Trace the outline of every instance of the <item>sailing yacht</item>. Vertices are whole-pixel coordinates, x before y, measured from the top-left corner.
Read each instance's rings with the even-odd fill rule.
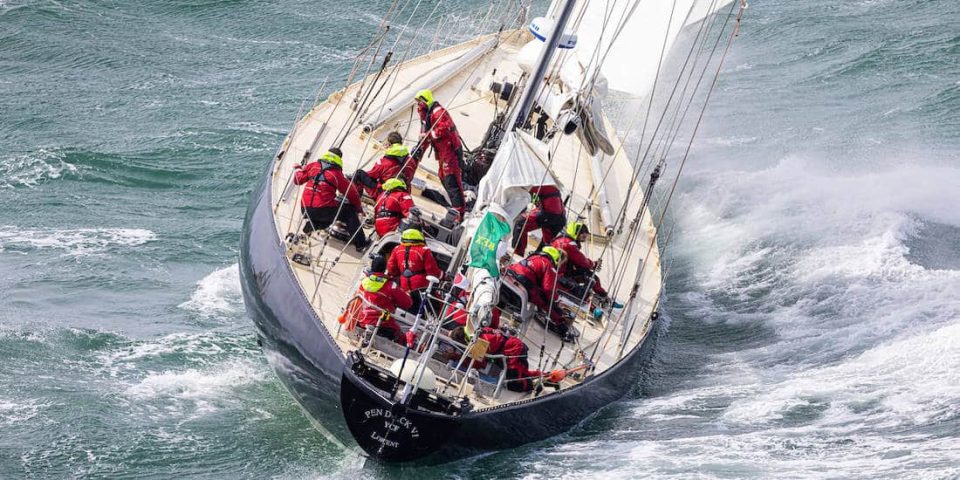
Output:
[[[528,5],[508,14],[517,23],[496,25],[496,31],[407,60],[389,45],[390,22],[404,8],[394,1],[375,38],[357,60],[346,86],[300,115],[254,192],[243,229],[240,266],[244,299],[263,350],[285,386],[319,428],[346,444],[356,443],[370,458],[389,463],[415,461],[437,463],[544,439],[569,430],[597,410],[621,398],[635,386],[642,361],[650,347],[664,283],[658,232],[663,219],[650,214],[657,181],[681,170],[667,161],[669,148],[706,100],[718,60],[715,42],[730,39],[746,4],[731,5],[730,0],[610,1],[555,0],[546,16],[527,21]],[[425,155],[410,188],[429,247],[446,275],[431,279],[431,299],[420,312],[386,311],[417,338],[404,346],[353,324],[351,307],[363,301],[357,291],[371,254],[388,255],[400,242],[400,231],[375,238],[363,252],[347,244],[337,225],[302,237],[301,188],[291,182],[294,168],[317,160],[331,145],[341,148],[345,173],[364,168],[383,155],[383,139],[396,130],[413,144],[421,133],[413,98],[427,88],[449,111],[466,146],[471,209],[462,219],[453,219],[445,204],[434,157]],[[491,239],[490,221],[510,229],[529,207],[531,187],[553,185],[561,190],[569,219],[584,222],[592,233],[581,248],[588,257],[604,262],[598,276],[616,302],[566,295],[552,305],[573,320],[573,334],[561,336],[547,327],[547,315],[529,302],[524,287],[479,256],[492,254],[511,263],[510,233]],[[478,337],[464,344],[451,338],[449,306],[462,301],[468,332],[489,324],[491,310],[499,310],[503,335],[519,337],[528,347],[527,363],[540,371],[563,370],[563,379],[532,378],[539,388],[519,393],[505,387],[504,355],[490,354]],[[656,89],[673,92],[660,107],[650,106],[614,126],[603,107],[609,90],[638,99],[651,98]],[[661,66],[681,34],[687,35],[687,60],[677,77],[665,80]],[[638,145],[626,145],[616,131],[650,125]]]

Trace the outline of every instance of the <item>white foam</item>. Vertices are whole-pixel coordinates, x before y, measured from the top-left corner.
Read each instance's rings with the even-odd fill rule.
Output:
[[[960,418],[960,384],[957,380],[960,366],[960,322],[882,345],[837,365],[805,370],[768,389],[764,394],[737,402],[725,412],[724,419],[739,423],[760,423],[778,419],[791,408],[815,400],[830,405],[826,415],[815,423],[819,425],[844,425],[851,421],[874,428],[934,424],[943,420]],[[864,405],[872,405],[862,414],[857,413]]]
[[[7,158],[0,162],[0,188],[33,187],[46,180],[59,178],[66,174],[74,174],[78,172],[78,167],[64,160],[63,152],[41,149],[36,152]]]
[[[128,398],[145,403],[147,408],[160,410],[169,414],[194,416],[206,414],[219,410],[225,406],[235,404],[235,392],[237,388],[263,381],[268,378],[267,371],[261,366],[249,361],[231,361],[204,369],[191,369],[180,371],[169,370],[160,372],[151,372],[139,382],[128,387],[124,393]]]
[[[191,296],[190,300],[179,305],[179,308],[195,312],[204,317],[231,316],[242,309],[242,294],[240,286],[238,263],[215,271],[197,282],[197,288]]]
[[[13,226],[0,226],[0,251],[7,249],[50,249],[63,250],[67,256],[84,256],[102,253],[115,247],[133,247],[142,245],[157,239],[157,235],[152,231],[144,229],[112,228],[50,229],[43,230],[37,229],[23,229]]]
[[[205,364],[214,361],[217,357],[234,353],[245,348],[238,343],[238,339],[226,338],[215,332],[203,332],[201,333],[180,333],[172,334],[153,340],[134,343],[121,349],[102,353],[98,357],[101,363],[107,370],[111,376],[115,377],[126,372],[134,372],[143,368],[141,363],[147,360],[151,360],[166,356],[179,355],[188,357],[193,361]]]
[[[692,176],[696,186],[683,193],[674,253],[689,264],[689,281],[676,296],[688,317],[701,322],[757,322],[757,346],[713,355],[689,387],[664,397],[639,401],[633,413],[651,429],[670,431],[672,421],[682,424],[683,437],[644,442],[627,453],[622,446],[613,455],[629,456],[629,467],[611,469],[612,476],[640,471],[662,478],[687,478],[690,471],[719,472],[716,477],[767,477],[795,471],[797,477],[852,476],[886,479],[911,470],[935,478],[951,478],[959,474],[960,450],[956,439],[940,439],[936,430],[960,419],[960,271],[928,269],[910,262],[908,242],[925,221],[960,225],[960,169],[940,167],[894,166],[859,174],[820,170],[815,162],[790,157],[771,168],[752,172],[711,172]],[[704,415],[703,434],[690,435],[689,415]]]
[[[48,405],[34,401],[16,401],[0,398],[0,426],[5,425],[11,425],[26,422],[36,417],[40,412],[44,408]]]

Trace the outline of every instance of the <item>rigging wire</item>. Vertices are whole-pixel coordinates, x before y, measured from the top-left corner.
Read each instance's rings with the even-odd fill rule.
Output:
[[[747,0],[739,0],[740,7],[735,17],[734,25],[718,62],[715,73],[709,87],[706,92],[704,100],[692,132],[671,187],[664,209],[668,209],[675,192],[682,172],[690,153],[695,138],[706,112],[706,108],[718,82],[722,67],[728,54],[733,41],[739,33],[742,17],[747,7]],[[724,25],[724,30],[729,22],[736,2],[734,2],[728,15]],[[629,338],[636,323],[637,322],[633,321],[625,337]],[[663,224],[665,216],[661,216],[657,226],[658,231]],[[621,348],[621,356],[623,350],[624,344]],[[655,238],[651,242],[656,243]]]

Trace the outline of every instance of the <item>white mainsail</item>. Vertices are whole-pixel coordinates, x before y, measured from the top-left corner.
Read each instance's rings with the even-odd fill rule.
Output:
[[[578,44],[575,50],[578,59],[586,71],[595,71],[598,65],[610,88],[637,97],[643,97],[649,93],[655,81],[663,52],[669,52],[684,27],[697,23],[731,2],[733,0],[599,0],[580,2],[574,30],[578,37]]]
[[[592,158],[602,152],[608,155],[614,155],[614,148],[604,128],[602,102],[608,88],[640,97],[650,94],[663,60],[684,28],[705,19],[734,0],[596,0],[577,2],[571,26],[576,39],[572,57],[560,59],[558,76],[538,93],[536,102],[550,118],[562,125],[569,121],[577,123],[576,133]],[[477,205],[499,203],[513,219],[523,210],[528,200],[527,188],[547,183],[543,167],[547,162],[545,153],[537,155],[530,149],[546,151],[546,145],[525,133],[510,132],[506,137],[487,176],[481,183]],[[535,61],[544,47],[543,41],[539,38],[529,42],[517,55],[518,64],[529,74],[533,74]],[[556,18],[561,1],[554,0],[549,15]],[[543,22],[535,21],[541,28]],[[547,21],[548,28],[555,27]]]

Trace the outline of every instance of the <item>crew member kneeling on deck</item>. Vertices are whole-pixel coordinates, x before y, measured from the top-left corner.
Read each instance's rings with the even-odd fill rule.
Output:
[[[334,146],[317,161],[304,166],[294,165],[297,170],[293,180],[295,185],[305,185],[301,201],[301,210],[307,220],[302,232],[308,235],[317,229],[327,228],[336,220],[344,222],[352,237],[351,243],[359,250],[366,247],[367,241],[358,216],[363,215],[359,193],[353,184],[344,177],[342,170],[343,162],[341,157],[342,152]],[[345,196],[346,201],[337,200],[338,191]]]
[[[589,236],[589,230],[585,224],[575,221],[568,224],[565,230],[561,235],[554,239],[551,245],[564,253],[567,260],[560,269],[561,280],[565,277],[570,279],[576,284],[592,284],[593,293],[603,298],[607,298],[607,292],[603,289],[599,279],[594,272],[600,268],[601,260],[594,261],[585,256],[580,249],[582,244]],[[581,298],[586,295],[585,289],[572,292]]]
[[[374,226],[377,233],[381,238],[398,228],[401,223],[409,214],[414,205],[411,195],[406,190],[406,185],[403,180],[392,178],[383,183],[383,191],[376,203],[374,209],[375,222]]]
[[[399,132],[394,131],[389,134],[385,143],[386,149],[382,158],[377,161],[369,171],[357,170],[352,180],[363,185],[365,192],[372,198],[377,198],[384,187],[383,186],[389,179],[398,178],[409,184],[413,178],[418,165],[417,161],[410,157],[408,148],[402,144],[402,137]]]
[[[442,278],[443,272],[439,267],[431,251],[426,245],[423,233],[419,230],[411,228],[403,231],[401,237],[401,243],[393,249],[387,263],[387,276],[399,279],[400,288],[409,293],[413,299],[413,303],[407,310],[416,313],[424,299],[424,290],[430,286],[427,276]]]
[[[449,112],[435,100],[430,90],[422,90],[416,94],[417,109],[421,123],[421,131],[420,150],[432,145],[439,165],[439,176],[452,206],[458,213],[462,221],[466,206],[466,202],[462,180],[463,150],[461,140],[455,124]]]
[[[565,376],[565,372],[561,370],[555,370],[546,374],[538,370],[529,369],[527,345],[518,337],[504,335],[500,330],[488,327],[483,327],[476,333],[480,338],[488,342],[487,355],[502,355],[506,357],[506,386],[508,390],[518,392],[528,392],[533,390],[537,384],[532,380],[545,376],[547,381],[553,383],[559,383]],[[457,327],[449,333],[451,339],[460,343],[467,344],[472,340],[467,335],[463,327]],[[478,369],[485,367],[485,362],[475,362],[473,366]]]
[[[550,319],[553,329],[562,335],[566,333],[569,326],[559,308],[551,308],[552,303],[557,301],[558,295],[556,288],[558,279],[557,274],[557,268],[561,262],[561,252],[554,247],[548,246],[539,251],[532,254],[525,259],[508,267],[506,274],[522,285],[527,292],[528,300],[545,312],[550,312]]]
[[[375,327],[379,324],[376,334],[402,344],[405,340],[401,327],[391,315],[397,308],[409,309],[413,302],[409,294],[395,284],[385,273],[386,262],[382,256],[378,256],[373,259],[369,271],[361,281],[360,292],[363,298],[363,305],[359,315],[359,325],[364,328],[371,326]]]
[[[534,208],[518,219],[515,225],[513,242],[516,254],[525,255],[527,244],[528,234],[540,228],[542,237],[541,245],[549,245],[555,236],[562,231],[566,218],[566,213],[559,189],[551,185],[542,185],[530,189],[532,200]]]

